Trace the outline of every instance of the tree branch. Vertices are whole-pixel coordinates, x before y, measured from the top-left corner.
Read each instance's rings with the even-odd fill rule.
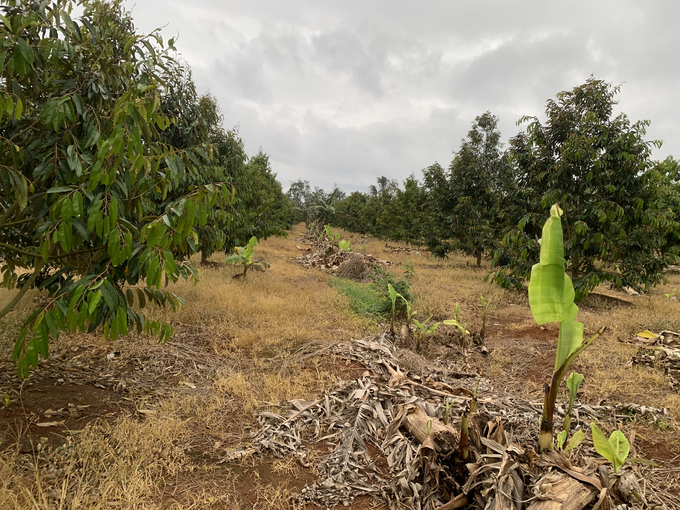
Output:
[[[0,242],[0,248],[4,248],[12,251],[18,254],[34,258],[41,258],[41,257],[40,253],[35,253],[26,251],[22,249],[16,247],[9,244]]]
[[[0,217],[0,228],[4,227],[5,226],[5,222],[9,216],[13,213],[14,209],[18,206],[18,201],[15,201]]]
[[[43,259],[38,259],[36,262],[33,274],[29,278],[17,294],[0,312],[0,320],[11,311],[14,307],[23,297],[27,291],[31,288],[39,274],[40,274],[44,265]]]

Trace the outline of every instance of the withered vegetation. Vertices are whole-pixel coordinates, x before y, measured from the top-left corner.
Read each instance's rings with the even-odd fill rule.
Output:
[[[395,274],[410,261],[416,272],[410,284],[419,318],[451,319],[460,303],[460,321],[474,334],[480,327],[482,308],[480,293],[490,300],[484,345],[474,345],[452,328],[439,327],[422,354],[411,351],[407,332],[389,339],[380,320],[351,312],[349,300],[329,284],[334,268],[305,267],[295,260],[305,248],[300,225],[286,238],[273,238],[259,244],[259,255],[272,266],[267,273],[252,273],[246,281],[230,278],[239,270],[219,263],[205,264],[199,285],[175,284],[172,289],[187,301],[179,314],[154,313],[171,321],[177,330],[167,345],[158,345],[153,338],[130,336],[111,343],[93,335],[64,335],[53,343],[51,358],[24,382],[18,381],[8,355],[22,315],[30,313],[31,304],[9,315],[0,326],[0,394],[9,400],[0,411],[0,509],[140,509],[297,508],[336,504],[358,509],[412,507],[478,508],[481,499],[510,494],[510,508],[526,508],[556,485],[589,501],[587,509],[605,498],[597,468],[603,464],[587,439],[571,455],[570,467],[557,455],[539,460],[532,455],[544,384],[551,376],[557,330],[535,326],[524,293],[506,292],[482,281],[489,267],[461,254],[440,261],[405,245],[386,247],[384,241],[342,234],[365,255],[388,261]],[[585,375],[576,407],[575,427],[597,419],[606,433],[619,428],[632,440],[631,458],[646,459],[627,468],[636,475],[648,507],[677,509],[680,444],[676,418],[680,413],[680,397],[666,358],[658,357],[652,347],[629,342],[641,331],[680,331],[680,305],[672,290],[680,287],[680,275],[671,272],[668,284],[637,298],[609,288],[600,288],[586,300],[579,316],[590,333],[605,324],[609,329],[596,345],[579,358],[574,368]],[[477,383],[479,411],[470,415],[470,469],[460,462],[460,423]],[[522,491],[535,500],[515,507],[511,499]],[[576,471],[588,480],[572,483]],[[12,296],[3,292],[0,305]],[[450,410],[444,425],[447,399]]]

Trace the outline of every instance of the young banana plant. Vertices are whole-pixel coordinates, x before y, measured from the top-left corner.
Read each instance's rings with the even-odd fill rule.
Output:
[[[235,253],[226,257],[225,263],[230,264],[243,264],[244,269],[243,273],[236,274],[233,278],[245,278],[249,269],[252,269],[264,272],[269,266],[269,264],[261,260],[255,259],[253,257],[253,252],[254,248],[257,244],[257,239],[254,235],[250,240],[247,246],[243,247],[235,247]]]
[[[571,280],[565,271],[564,246],[561,218],[563,212],[557,204],[551,207],[550,216],[543,227],[539,263],[533,266],[529,286],[529,301],[534,320],[540,325],[550,322],[559,322],[559,333],[555,365],[551,384],[545,386],[545,399],[539,435],[539,451],[543,452],[552,448],[553,416],[559,387],[566,372],[574,359],[600,335],[604,332],[604,327],[587,340],[583,341],[584,325],[575,320],[579,309],[574,302],[575,292]]]

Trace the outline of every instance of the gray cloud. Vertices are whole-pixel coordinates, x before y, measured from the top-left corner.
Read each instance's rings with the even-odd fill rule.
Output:
[[[633,120],[652,119],[649,138],[666,140],[654,157],[680,153],[680,103],[674,99],[680,84],[680,69],[673,64],[680,42],[680,33],[674,26],[680,12],[680,4],[671,0],[643,3],[630,0],[575,1],[568,4],[533,0],[468,2],[443,0],[424,3],[402,0],[329,2],[254,0],[239,3],[233,0],[138,0],[132,14],[138,27],[145,33],[165,24],[166,38],[179,33],[178,49],[192,67],[199,90],[212,92],[219,100],[228,127],[238,124],[249,154],[264,149],[284,185],[300,177],[327,188],[335,181],[347,190],[366,189],[380,174],[401,180],[438,160],[445,167],[476,116],[489,109],[501,118],[500,126],[505,140],[517,133],[516,120],[523,115],[542,115],[546,101],[560,91],[577,86],[591,75],[622,86],[619,109]]]

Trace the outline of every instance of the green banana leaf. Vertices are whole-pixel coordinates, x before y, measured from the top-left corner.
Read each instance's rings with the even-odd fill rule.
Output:
[[[555,371],[562,366],[567,359],[583,342],[583,324],[574,320],[579,310],[574,302],[575,294],[572,282],[565,271],[563,233],[561,221],[562,210],[556,204],[551,207],[550,216],[543,228],[543,236],[541,241],[540,262],[533,266],[529,286],[529,300],[532,313],[537,324],[543,324],[549,322],[560,322],[559,336],[555,366]]]
[[[531,310],[535,320],[539,325],[549,322],[566,322],[575,319],[579,308],[574,304],[575,292],[571,281],[564,271],[564,255],[563,234],[560,216],[562,212],[558,205],[553,205],[550,212],[551,216],[546,222],[543,228],[543,237],[541,241],[540,262],[532,267],[529,289],[529,299]]]

